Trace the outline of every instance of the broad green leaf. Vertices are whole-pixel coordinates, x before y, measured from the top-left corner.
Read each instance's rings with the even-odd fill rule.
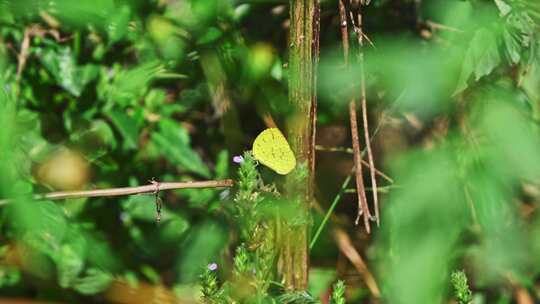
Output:
[[[190,145],[190,139],[186,130],[177,122],[167,119],[159,122],[159,132],[155,132],[152,136],[152,141],[160,152],[163,157],[187,171],[195,173],[207,178],[210,178],[210,172],[207,166],[202,161],[198,154],[194,151]]]

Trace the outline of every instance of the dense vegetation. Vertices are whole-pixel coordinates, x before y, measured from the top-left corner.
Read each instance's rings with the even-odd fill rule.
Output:
[[[0,283],[0,301],[75,303],[458,303],[539,303],[540,295],[540,2],[531,0],[266,0],[0,0]],[[263,129],[276,126],[285,133],[299,161],[294,171],[285,177],[260,164],[251,152],[253,140]],[[149,185],[157,187],[146,195],[84,197],[54,200],[38,196],[47,192]],[[233,178],[235,186],[159,190],[159,182],[222,181]],[[316,124],[304,129],[308,119],[298,109],[316,113]],[[362,156],[366,163],[362,172],[353,169]],[[300,12],[291,8],[302,8],[307,19],[289,17]],[[349,116],[358,111],[357,131]],[[361,203],[369,206],[370,212],[358,213]],[[377,218],[376,199],[381,209]]]

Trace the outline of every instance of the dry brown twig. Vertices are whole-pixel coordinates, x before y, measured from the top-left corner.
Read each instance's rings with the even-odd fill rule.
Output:
[[[360,88],[361,92],[361,106],[364,131],[364,139],[366,143],[367,152],[370,171],[370,175],[372,186],[372,188],[376,189],[377,185],[374,160],[371,145],[369,133],[369,128],[367,108],[366,85],[365,81],[364,60],[364,55],[363,51],[364,43],[364,38],[368,37],[364,33],[362,25],[362,15],[361,13],[362,5],[360,5],[356,14],[356,21],[351,11],[351,19],[353,23],[354,31],[356,33],[359,47],[358,50],[358,58],[360,70],[361,86]],[[380,225],[379,207],[378,200],[378,195],[377,191],[373,191],[373,198],[375,214],[375,219],[378,227]]]
[[[230,178],[225,180],[198,181],[176,182],[152,182],[148,185],[132,187],[102,189],[75,191],[67,191],[53,192],[35,195],[32,199],[39,200],[55,200],[79,198],[94,197],[100,197],[119,196],[139,194],[150,193],[155,193],[158,191],[193,188],[213,188],[232,187],[234,183]],[[11,201],[6,199],[4,200],[0,200],[0,205],[8,204]]]
[[[356,101],[354,97],[351,97],[349,104],[349,114],[351,129],[352,144],[354,153],[355,175],[357,189],[358,203],[358,213],[355,222],[356,226],[358,224],[361,216],[363,215],[364,226],[367,232],[370,233],[370,225],[369,221],[371,216],[367,203],[367,198],[365,192],[365,188],[363,180],[361,157],[361,150],[358,135],[358,130],[356,112]],[[339,5],[340,23],[343,49],[345,66],[349,67],[349,39],[347,23],[346,10],[344,0],[340,0]]]

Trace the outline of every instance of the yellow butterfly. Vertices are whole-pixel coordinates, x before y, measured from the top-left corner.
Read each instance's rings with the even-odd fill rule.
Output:
[[[296,167],[296,159],[286,139],[279,129],[275,128],[267,128],[258,135],[253,143],[252,151],[255,159],[264,165],[270,168],[279,174],[285,175],[291,172]]]

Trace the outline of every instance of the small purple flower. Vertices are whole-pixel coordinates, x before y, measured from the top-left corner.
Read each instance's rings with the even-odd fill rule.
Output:
[[[217,270],[218,266],[217,263],[212,263],[208,265],[208,269],[211,271],[213,271]]]
[[[235,156],[233,157],[233,161],[234,163],[241,164],[243,161],[244,163],[244,158],[240,155]]]

